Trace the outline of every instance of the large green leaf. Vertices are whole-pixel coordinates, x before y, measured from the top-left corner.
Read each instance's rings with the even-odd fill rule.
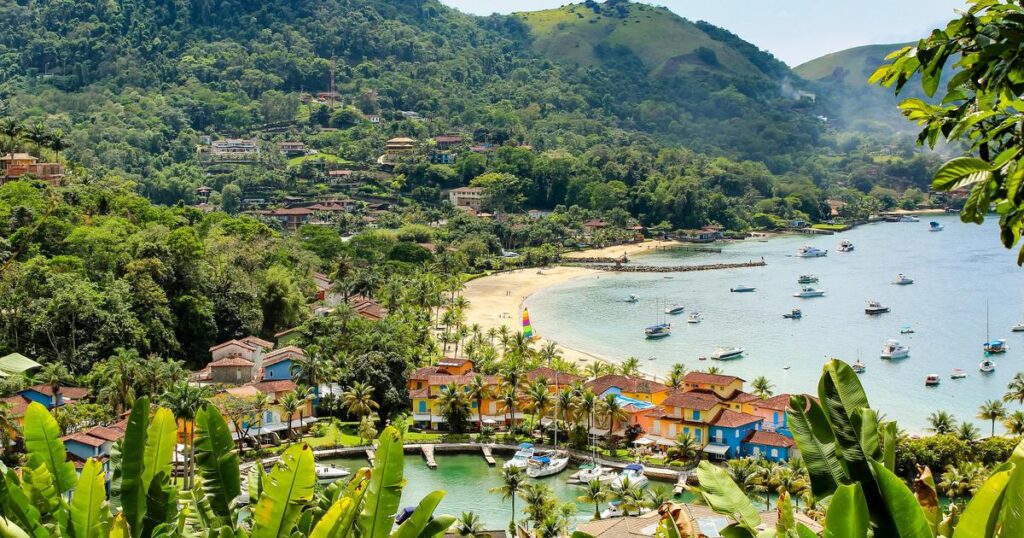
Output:
[[[752,533],[756,533],[756,529],[761,523],[760,515],[747,496],[735,483],[725,470],[706,461],[701,461],[697,469],[697,475],[700,486],[699,490],[707,505],[717,512],[734,518],[740,526],[748,530]]]
[[[136,538],[141,534],[142,522],[146,509],[146,486],[143,482],[146,439],[149,420],[149,399],[144,397],[137,399],[130,413],[122,443],[121,476],[121,507],[128,526]]]
[[[129,525],[123,513],[119,513],[114,517],[109,535],[109,538],[129,538],[131,537]]]
[[[276,538],[290,534],[298,519],[304,506],[312,500],[316,483],[315,460],[311,450],[306,444],[289,447],[283,454],[279,461],[268,475],[263,494],[257,502],[253,512],[253,523],[252,538]]]
[[[167,408],[158,408],[150,421],[147,433],[142,481],[143,486],[147,492],[153,477],[160,473],[170,477],[177,437],[177,423],[173,413]]]
[[[50,535],[41,522],[39,510],[34,507],[22,489],[14,469],[8,469],[0,479],[0,513],[9,518],[13,519],[18,526],[36,538],[48,538]]]
[[[101,464],[89,457],[84,466],[70,504],[71,521],[76,538],[105,538],[108,533],[111,516],[106,504],[105,479]]]
[[[159,472],[151,479],[147,494],[146,512],[143,521],[141,538],[149,538],[155,535],[155,530],[160,527],[173,524],[177,514],[177,488],[170,483],[170,478],[163,472]]]
[[[55,419],[44,406],[36,402],[32,402],[25,411],[25,424],[23,430],[24,440],[30,466],[45,465],[53,477],[55,486],[59,493],[64,493],[72,489],[75,485],[77,478],[74,465],[68,461],[64,445],[60,439],[60,429]]]
[[[793,505],[789,493],[784,489],[780,489],[779,496],[777,500],[777,515],[778,513],[776,528],[777,533],[781,536],[796,536],[796,526]]]
[[[881,424],[879,431],[881,435],[882,449],[882,461],[888,470],[895,471],[895,453],[899,438],[897,423],[894,421],[888,421]]]
[[[977,490],[958,521],[952,538],[991,538],[999,518],[1000,506],[1005,489],[1012,473],[1016,467],[1015,463],[1007,462],[996,467],[981,487]]]
[[[0,513],[0,538],[33,538],[21,528],[13,521],[6,518]]]
[[[431,520],[435,509],[445,495],[445,491],[433,491],[421,500],[411,516],[405,520],[391,536],[393,538],[418,538],[420,534]]]
[[[354,500],[350,498],[342,498],[335,503],[331,507],[321,518],[310,534],[309,538],[334,538],[338,537],[349,536],[351,532],[351,527],[357,510],[357,506]]]
[[[395,427],[386,427],[379,437],[379,443],[371,476],[365,494],[363,508],[358,520],[358,525],[362,538],[383,538],[388,536],[393,525],[393,517],[399,506],[402,488],[404,484],[403,471],[404,466],[401,433]]]
[[[992,165],[981,159],[970,157],[959,157],[951,160],[942,165],[933,177],[932,188],[938,191],[949,191],[958,189],[978,182],[985,181],[991,176]]]
[[[868,534],[870,519],[866,502],[861,486],[857,483],[839,486],[833,495],[826,514],[826,523],[823,538],[865,538]]]
[[[439,515],[430,521],[419,535],[418,538],[441,538],[446,535],[446,531],[455,523],[456,519],[454,516],[446,515]]]
[[[1024,440],[1017,446],[1008,461],[1015,465],[1004,492],[1001,507],[1000,522],[1003,536],[1024,536]]]
[[[929,538],[933,536],[931,527],[922,508],[910,488],[881,462],[871,460],[870,462],[884,505],[895,524],[898,534],[901,538]]]
[[[837,456],[835,437],[822,408],[814,399],[800,395],[793,395],[790,400],[790,407],[787,411],[788,423],[807,467],[813,492],[816,498],[823,498],[832,494],[838,485],[849,481],[845,465]]]
[[[232,520],[231,502],[241,494],[240,462],[231,433],[226,422],[216,407],[208,404],[197,412],[195,420],[195,431],[194,456],[196,466],[203,478],[203,489],[214,514],[226,521]]]

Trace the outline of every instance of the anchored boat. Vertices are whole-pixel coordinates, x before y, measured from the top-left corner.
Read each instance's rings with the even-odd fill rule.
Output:
[[[730,289],[731,292],[738,293],[754,292],[756,288],[743,285],[739,285]]]
[[[816,283],[820,280],[816,275],[808,274],[798,276],[797,282],[800,284],[805,284]]]
[[[839,252],[843,252],[845,253],[849,252],[853,252],[855,248],[852,242],[848,240],[844,240],[840,242],[840,243],[838,248]]]
[[[825,292],[824,290],[817,290],[812,287],[803,287],[800,292],[794,294],[793,296],[799,298],[809,298],[820,297],[824,296]]]
[[[802,319],[802,312],[800,309],[794,308],[791,312],[783,315],[784,318],[791,319]]]
[[[684,305],[679,304],[675,304],[666,308],[665,311],[666,314],[674,315],[682,313],[685,309]]]
[[[869,315],[876,315],[889,312],[890,310],[889,306],[884,305],[877,301],[869,301],[865,309],[865,313]]]
[[[744,352],[743,348],[730,346],[726,347],[719,347],[709,356],[715,360],[729,360],[741,357]]]
[[[821,257],[827,256],[827,250],[822,250],[812,246],[807,245],[799,248],[796,257],[806,258]]]
[[[893,339],[889,339],[883,347],[880,357],[883,359],[899,359],[909,357],[909,347],[905,346],[897,340]]]
[[[938,232],[943,230],[944,226],[940,223],[936,221],[931,221],[929,224],[929,231],[932,232]]]
[[[893,282],[893,284],[898,285],[909,285],[914,283],[914,279],[910,278],[902,273],[899,273],[896,278]]]

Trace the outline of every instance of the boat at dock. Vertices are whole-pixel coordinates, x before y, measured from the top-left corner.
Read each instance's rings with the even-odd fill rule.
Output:
[[[504,464],[504,468],[518,467],[524,469],[528,466],[530,459],[535,455],[536,451],[531,443],[521,443],[512,458]]]
[[[941,380],[939,374],[927,374],[925,381],[925,386],[939,386]]]
[[[936,221],[931,221],[929,224],[929,231],[932,232],[938,232],[943,230],[944,226],[940,223]]]
[[[571,475],[569,479],[569,483],[587,484],[594,480],[604,483],[611,482],[616,476],[612,470],[604,467],[597,463],[592,462],[581,465],[579,470]]]
[[[951,379],[962,379],[967,377],[967,373],[963,369],[955,368],[950,375]]]
[[[794,297],[801,298],[808,298],[821,297],[825,295],[825,290],[817,290],[812,287],[803,287],[800,292],[793,294]]]
[[[702,320],[702,315],[698,312],[693,312],[688,315],[687,322],[691,324],[699,324]]]
[[[883,359],[901,359],[909,356],[909,348],[897,340],[893,339],[889,339],[883,347],[880,357]]]
[[[783,317],[789,319],[802,319],[802,313],[801,309],[795,308],[789,313],[783,314]]]
[[[816,275],[808,274],[798,276],[797,283],[802,284],[807,284],[816,283],[820,280]]]
[[[994,362],[986,357],[979,365],[979,370],[986,373],[993,372],[996,366]]]
[[[890,310],[889,306],[884,305],[877,301],[869,301],[865,309],[865,313],[869,315],[876,315],[889,312]]]
[[[743,285],[739,285],[729,289],[731,292],[738,293],[755,292],[756,288]]]
[[[624,469],[612,480],[611,487],[620,487],[627,479],[630,485],[641,488],[647,485],[649,481],[645,474],[645,469],[644,464],[636,463],[626,465]]]
[[[855,248],[854,244],[848,240],[842,240],[838,247],[838,251],[843,253],[854,252]]]
[[[796,256],[798,257],[805,258],[822,257],[827,256],[827,250],[822,250],[812,246],[806,245],[798,249]]]
[[[684,305],[679,304],[675,304],[666,308],[665,311],[666,314],[674,315],[681,314],[685,309]]]
[[[529,460],[526,473],[530,478],[539,478],[553,475],[562,472],[568,465],[570,459],[568,453],[564,452],[555,452],[548,455],[539,456],[535,456]]]
[[[899,273],[896,277],[892,284],[899,285],[909,285],[914,283],[914,280],[902,273]]]
[[[315,464],[315,472],[317,479],[320,483],[330,483],[348,476],[352,473],[347,469],[331,464]]]
[[[711,359],[718,360],[729,360],[741,357],[744,352],[743,348],[732,346],[718,347],[710,356]]]

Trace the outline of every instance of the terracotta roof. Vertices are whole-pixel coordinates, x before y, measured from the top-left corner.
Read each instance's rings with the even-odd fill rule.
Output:
[[[253,362],[238,355],[230,355],[208,364],[208,368],[223,367],[253,367]]]
[[[362,296],[357,295],[349,298],[348,304],[361,316],[372,321],[378,321],[386,318],[387,311],[378,303],[372,299]]]
[[[99,447],[106,443],[106,440],[90,435],[85,432],[78,432],[61,438],[62,442],[73,441],[78,442],[93,447]]]
[[[677,390],[668,396],[661,404],[664,407],[677,407],[689,409],[705,410],[709,410],[722,401],[718,396],[711,393],[695,391],[681,391]]]
[[[723,409],[718,414],[711,422],[712,425],[729,428],[735,428],[762,421],[762,418],[750,414],[738,412],[727,409]]]
[[[6,161],[11,160],[28,160],[37,161],[37,158],[27,153],[9,153],[0,158],[0,160]]]
[[[89,389],[80,387],[62,386],[60,388],[60,392],[63,398],[67,398],[73,400],[77,400],[86,397],[89,393]],[[51,397],[53,396],[52,387],[48,384],[39,384],[26,388],[21,392],[30,390]]]
[[[583,379],[582,377],[569,373],[557,371],[551,368],[545,367],[539,367],[525,373],[525,377],[531,382],[544,377],[548,382],[553,383],[557,380],[559,385],[570,385]]]
[[[286,346],[286,347],[275,350],[266,355],[263,360],[263,368],[287,360],[301,358],[305,358],[304,350],[295,346]]]
[[[273,348],[273,343],[255,336],[248,336],[240,340],[243,342],[260,347],[265,349],[269,349]]]
[[[410,398],[425,398],[429,396],[429,388],[421,388],[423,389],[412,390],[408,393]]]
[[[470,361],[466,359],[462,359],[447,357],[439,360],[436,366],[443,367],[451,367],[458,368],[463,366]]]
[[[433,386],[442,385],[446,385],[450,383],[455,383],[460,385],[470,383],[478,373],[471,372],[460,376],[442,374],[430,375],[427,381],[429,385]],[[499,376],[493,375],[482,375],[486,384],[499,384]]]
[[[287,392],[296,389],[296,383],[291,380],[277,380],[275,381],[266,381],[253,384],[252,386],[261,392],[269,394],[274,394],[282,392]]]
[[[120,439],[124,436],[124,431],[119,429],[103,426],[96,426],[86,431],[88,435],[109,441],[116,441]]]
[[[438,369],[436,366],[429,366],[425,367],[422,367],[415,370],[409,375],[408,380],[420,380],[424,381],[428,380],[431,376],[437,373]]]
[[[684,383],[722,385],[727,385],[737,380],[744,381],[743,379],[735,376],[705,373],[706,372],[691,371],[686,374],[683,379]]]
[[[0,399],[0,400],[10,406],[10,412],[12,416],[17,417],[23,416],[30,402],[28,399],[21,396],[16,395],[14,396],[7,397]]]
[[[239,340],[234,339],[218,344],[214,346],[209,349],[210,352],[217,350],[230,345],[237,345],[243,347],[252,351],[256,351],[255,347],[251,344]]]
[[[619,388],[623,392],[650,394],[671,390],[668,387],[660,383],[642,378],[619,375],[606,375],[587,382],[586,386],[591,388],[598,395],[602,394],[611,387]]]
[[[311,215],[315,212],[312,209],[304,207],[299,207],[297,208],[280,208],[272,210],[269,214],[272,216],[288,216],[295,215],[300,216],[307,215]]]
[[[231,387],[224,390],[224,393],[239,398],[248,398],[257,396],[260,392],[254,385],[249,384],[235,387]]]
[[[748,434],[744,441],[746,443],[758,444],[762,445],[786,448],[790,448],[795,446],[795,441],[791,438],[778,433],[765,431],[755,431]]]
[[[756,407],[781,411],[785,411],[788,407],[791,395],[787,394],[779,394],[768,399],[757,401],[753,403]]]
[[[736,403],[744,403],[760,401],[758,397],[752,394],[737,390],[732,393],[727,399],[728,401]]]

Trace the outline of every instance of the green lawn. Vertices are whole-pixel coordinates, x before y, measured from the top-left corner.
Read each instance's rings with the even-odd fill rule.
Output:
[[[848,225],[840,224],[815,224],[811,226],[814,229],[833,231],[842,231],[846,229]]]
[[[321,152],[321,153],[300,156],[289,159],[287,165],[290,167],[297,167],[307,161],[322,161],[326,163],[344,165],[351,164],[353,162],[335,155]]]

